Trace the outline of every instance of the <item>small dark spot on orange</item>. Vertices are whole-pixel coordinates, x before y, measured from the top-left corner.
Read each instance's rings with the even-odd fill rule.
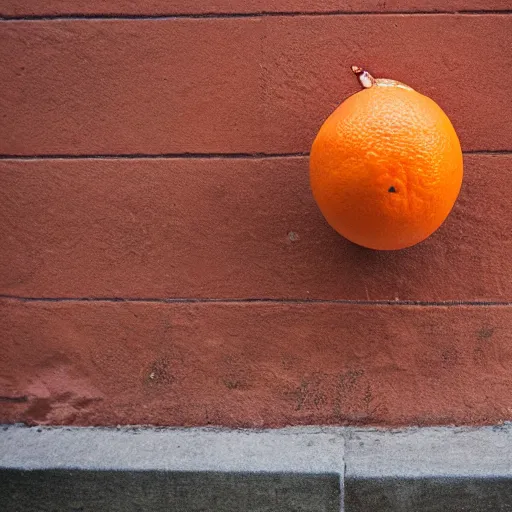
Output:
[[[397,191],[395,187],[393,186],[391,186],[388,190],[389,193],[397,193]]]

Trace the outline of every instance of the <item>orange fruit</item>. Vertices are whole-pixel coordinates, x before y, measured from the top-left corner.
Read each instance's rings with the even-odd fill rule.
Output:
[[[310,156],[310,182],[314,198],[327,221],[336,231],[354,243],[373,249],[390,250],[405,248],[421,242],[439,228],[450,212],[459,194],[463,175],[463,157],[458,137],[448,117],[434,101],[402,83],[387,79],[376,79],[360,68],[352,67],[364,89],[345,100],[328,118],[320,129],[313,143]]]

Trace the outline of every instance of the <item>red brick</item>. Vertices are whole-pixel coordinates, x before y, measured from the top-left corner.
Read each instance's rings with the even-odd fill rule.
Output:
[[[210,0],[198,2],[191,2],[183,0],[109,0],[107,4],[104,0],[40,0],[36,3],[32,0],[3,0],[0,10],[0,14],[6,16],[76,14],[96,14],[141,15],[225,13],[293,12],[327,12],[332,11],[359,12],[389,12],[442,11],[510,9],[510,3],[506,0],[385,0],[353,0],[349,2],[341,2],[337,0]]]
[[[512,46],[512,15],[481,15],[391,16],[306,16],[230,19],[102,20],[4,22],[0,34],[0,84],[2,88],[0,136],[0,154],[77,154],[301,152],[307,151],[324,118],[346,97],[359,89],[348,67],[355,62],[367,67],[377,75],[400,79],[436,100],[452,119],[465,150],[511,149],[512,105],[506,83],[512,82],[512,54],[502,50]]]
[[[512,105],[509,92],[500,80],[512,81],[512,52],[503,52],[503,48],[512,48],[512,16],[505,15],[483,16],[391,16],[380,17],[363,16],[304,18],[271,18],[266,21],[265,47],[267,51],[265,80],[267,97],[266,124],[270,137],[268,145],[274,151],[307,151],[322,122],[343,99],[357,90],[347,69],[354,63],[367,68],[377,76],[400,80],[433,99],[441,106],[452,120],[460,138],[463,150],[512,149]],[[497,63],[498,75],[493,76],[489,66],[490,62]]]
[[[471,424],[496,423],[512,419],[512,346],[510,342],[512,307],[450,307],[372,306],[333,304],[267,304],[29,303],[1,300],[0,309],[2,356],[0,363],[0,421],[46,424],[101,425],[132,424],[181,425],[218,425],[236,427],[275,427],[293,424],[363,424],[396,425]]]
[[[466,155],[464,186],[454,210],[440,230],[422,244],[400,252],[372,252],[348,243],[326,224],[314,202],[308,184],[308,158],[238,159],[138,159],[0,161],[0,269],[0,294],[36,297],[231,298],[299,298],[369,300],[479,300],[508,301],[512,296],[512,218],[509,210],[512,191],[512,155]]]
[[[66,153],[76,154],[113,153],[213,152],[236,147],[240,138],[240,151],[256,151],[261,148],[261,96],[259,83],[260,33],[258,20],[209,20],[20,22],[3,24],[0,34],[0,75],[3,121],[0,126],[0,152],[9,154]]]

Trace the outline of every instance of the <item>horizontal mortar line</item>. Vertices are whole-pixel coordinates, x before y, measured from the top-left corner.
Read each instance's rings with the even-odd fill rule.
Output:
[[[268,159],[291,158],[309,157],[309,152],[269,153],[257,152],[255,153],[163,153],[159,154],[145,153],[121,154],[47,154],[30,155],[10,154],[0,154],[0,160],[19,160],[23,161],[44,160],[80,160],[109,159],[113,160],[120,159],[219,159]],[[512,150],[507,149],[505,150],[471,150],[463,151],[463,155],[512,155]]]
[[[160,298],[142,297],[138,298],[128,297],[34,297],[0,294],[0,300],[12,300],[22,302],[67,303],[79,302],[84,303],[145,303],[168,304],[198,304],[202,303],[227,304],[249,304],[253,303],[274,304],[329,304],[371,306],[379,305],[390,306],[421,306],[444,307],[471,306],[483,307],[496,306],[512,306],[512,301],[468,300],[429,301],[417,300],[389,300],[381,299],[373,300],[327,299],[274,298]]]
[[[0,154],[0,160],[37,160],[60,159],[156,159],[253,159],[276,158],[282,158],[305,157],[309,156],[309,152],[275,153],[264,153],[258,152],[256,153],[167,153],[155,154],[147,153],[119,154],[85,154],[81,155],[65,154],[20,155],[12,154]]]
[[[0,403],[2,402],[17,403],[23,403],[28,402],[29,398],[26,394],[21,396],[0,396]]]
[[[212,12],[206,13],[184,13],[166,14],[162,13],[146,14],[83,14],[79,13],[65,14],[39,15],[12,16],[6,15],[0,16],[0,21],[41,21],[64,20],[160,20],[183,19],[212,19],[278,17],[309,17],[332,16],[355,16],[368,15],[372,16],[415,15],[481,15],[512,14],[512,9],[495,9],[491,10],[473,9],[464,9],[460,10],[422,10],[412,11],[408,10],[380,11],[349,11],[345,10],[317,11],[261,11],[245,13]]]

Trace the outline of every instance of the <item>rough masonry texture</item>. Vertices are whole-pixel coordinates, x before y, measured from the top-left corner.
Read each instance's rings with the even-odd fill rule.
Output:
[[[246,18],[4,21],[0,37],[2,119],[0,134],[0,153],[17,155],[70,154],[281,153],[307,152],[325,117],[347,96],[360,89],[349,67],[355,63],[369,68],[375,75],[400,80],[435,100],[453,121],[464,150],[509,150],[512,127],[512,105],[506,84],[512,72],[512,55],[502,49],[512,47],[512,16],[497,14],[439,15],[282,16]]]
[[[132,159],[0,161],[0,236],[7,241],[0,249],[0,280],[2,294],[29,297],[211,298],[218,299],[262,298],[289,299],[448,301],[508,301],[512,295],[512,259],[506,249],[512,228],[508,196],[512,187],[512,155],[466,155],[464,187],[453,211],[442,228],[424,243],[400,252],[372,252],[349,243],[327,225],[313,199],[308,183],[308,162],[306,157],[261,159]]]
[[[114,425],[121,424],[267,426],[298,424],[376,424],[391,425],[452,423],[465,424],[497,423],[511,414],[512,356],[510,333],[512,310],[509,306],[437,306],[251,303],[205,303],[29,302],[2,300],[1,319],[6,340],[0,367],[2,378],[2,421],[9,422],[21,421],[34,424]]]
[[[482,10],[505,10],[511,7],[507,0],[451,0],[447,2],[440,0],[410,0],[406,2],[402,0],[359,0],[347,2],[339,2],[339,0],[211,0],[193,3],[182,0],[110,0],[107,4],[100,0],[41,0],[36,4],[31,0],[5,0],[0,7],[0,14],[9,17],[21,16],[74,15],[185,15],[254,13],[252,14],[269,13],[331,13],[374,12],[378,13],[395,12],[444,12]]]
[[[495,424],[512,419],[512,219],[509,209],[512,187],[512,104],[508,85],[512,76],[512,17],[505,2],[417,0],[413,2],[326,2],[299,0],[233,2],[137,1],[9,1],[0,5],[0,344],[0,422],[54,425],[96,425],[141,424],[182,426],[275,427],[290,425],[384,425]],[[465,152],[465,176],[460,198],[446,223],[425,243],[401,252],[371,252],[348,243],[326,225],[312,198],[308,182],[308,150],[325,116],[359,87],[349,68],[354,64],[365,66],[376,75],[401,80],[436,100],[452,119]]]

